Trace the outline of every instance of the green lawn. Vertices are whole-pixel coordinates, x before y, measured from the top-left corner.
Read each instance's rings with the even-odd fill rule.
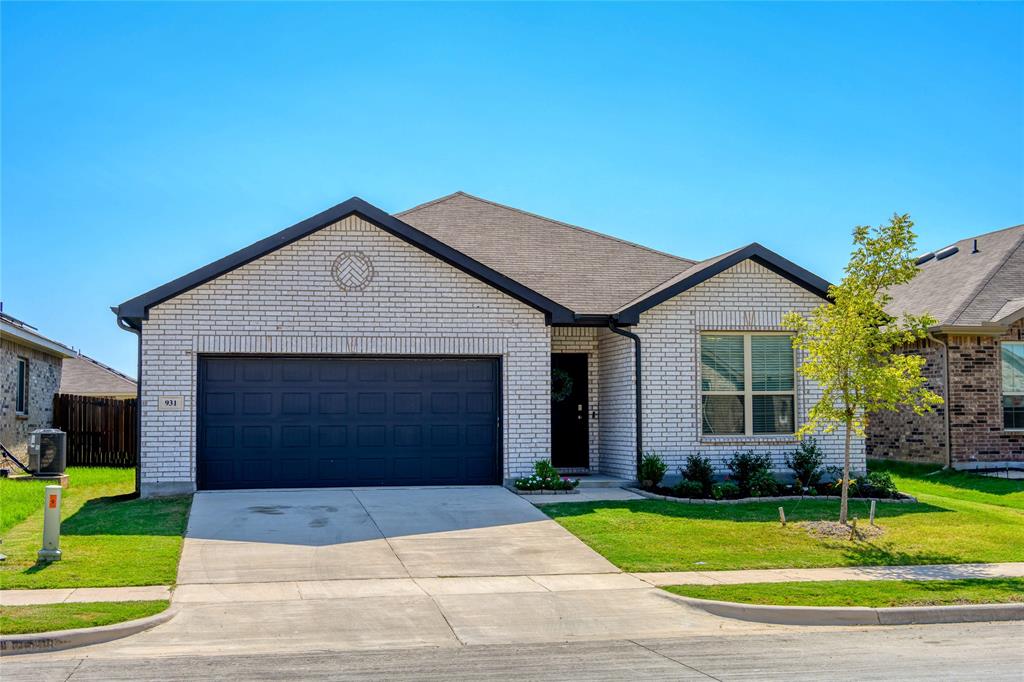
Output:
[[[8,531],[33,513],[42,510],[44,502],[44,489],[48,482],[39,480],[16,480],[0,478],[0,537],[5,536]]]
[[[688,597],[742,603],[792,606],[851,606],[876,607],[920,606],[1024,602],[1024,578],[1008,578],[1004,579],[985,579],[914,581],[887,580],[881,581],[839,581],[764,583],[727,585],[687,585],[666,587],[669,592]]]
[[[0,607],[0,632],[7,635],[44,632],[107,625],[150,616],[165,610],[170,605],[168,600],[154,601],[69,603],[22,606],[8,606]]]
[[[9,589],[173,584],[191,498],[129,499],[128,495],[134,490],[134,469],[69,468],[70,487],[64,491],[61,536],[62,560],[50,564],[36,563],[36,554],[41,545],[43,492],[39,489],[37,510],[32,511],[30,501],[15,505],[29,509],[29,516],[4,532],[2,550],[8,557],[0,566],[0,588]],[[0,479],[0,506],[6,507],[9,500],[22,500],[30,494],[20,487],[33,483]]]
[[[877,538],[860,542],[812,537],[792,522],[838,518],[838,501],[806,499],[783,502],[789,525],[783,528],[778,522],[778,502],[728,505],[686,504],[653,500],[545,505],[544,511],[620,568],[630,571],[671,571],[869,565],[884,565],[1024,561],[1024,482],[992,479],[970,474],[926,475],[929,471],[897,465],[872,463],[871,467],[893,471],[899,488],[919,498],[916,504],[878,503],[877,522],[886,532]],[[863,524],[868,516],[868,502],[851,500],[851,515],[859,516]]]

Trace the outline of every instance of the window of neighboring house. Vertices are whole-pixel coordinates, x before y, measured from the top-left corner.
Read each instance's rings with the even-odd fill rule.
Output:
[[[17,384],[16,391],[15,412],[22,415],[27,414],[29,368],[28,359],[21,357],[17,357]]]
[[[746,436],[792,434],[795,430],[794,356],[790,335],[775,333],[719,333],[701,334],[701,380],[702,430],[704,435],[735,435]]]
[[[1024,342],[1003,342],[1001,346],[1002,366],[1003,422],[1005,429],[1024,430]]]

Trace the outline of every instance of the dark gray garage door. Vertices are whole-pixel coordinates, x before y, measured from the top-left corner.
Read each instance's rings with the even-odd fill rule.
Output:
[[[386,485],[494,484],[499,481],[497,360],[473,358],[203,357],[199,360],[198,444],[198,488],[205,489]]]

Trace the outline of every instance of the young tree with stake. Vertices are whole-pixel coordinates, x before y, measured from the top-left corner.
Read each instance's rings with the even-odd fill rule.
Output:
[[[907,315],[897,318],[886,313],[885,308],[892,298],[885,292],[891,287],[908,282],[918,273],[914,257],[915,237],[909,215],[895,214],[887,224],[873,229],[867,226],[856,226],[853,235],[854,248],[840,284],[830,286],[828,294],[831,302],[814,309],[807,318],[795,312],[786,314],[783,325],[795,331],[793,346],[801,352],[800,374],[818,384],[822,392],[821,399],[810,409],[807,422],[797,431],[799,436],[844,428],[844,460],[841,487],[840,523],[847,524],[852,435],[863,437],[868,417],[873,412],[908,406],[917,414],[927,413],[943,402],[941,397],[925,387],[921,369],[926,360],[918,355],[900,353],[900,349],[926,337],[928,328],[936,323],[932,317]]]

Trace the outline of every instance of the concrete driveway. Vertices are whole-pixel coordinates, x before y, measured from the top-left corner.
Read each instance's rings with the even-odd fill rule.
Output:
[[[177,580],[179,585],[386,578],[412,578],[615,573],[619,570],[529,503],[501,487],[455,487],[447,488],[392,488],[198,493],[194,499]]]
[[[121,657],[405,648],[662,637],[753,627],[694,610],[649,584],[620,571],[522,498],[500,487],[453,487],[199,493],[195,496],[173,601],[179,612],[170,622],[127,639],[77,651],[73,655]]]

